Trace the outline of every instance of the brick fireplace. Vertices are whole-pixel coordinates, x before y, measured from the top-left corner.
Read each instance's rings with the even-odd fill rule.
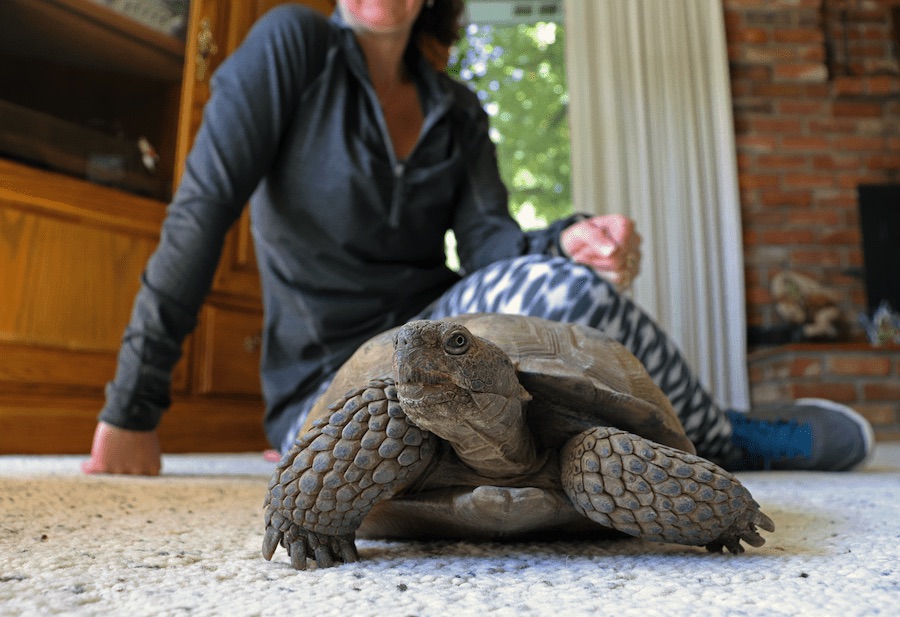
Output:
[[[900,439],[900,347],[873,347],[867,344],[856,319],[867,307],[857,192],[861,184],[900,184],[900,40],[900,0],[723,0],[732,80],[744,241],[748,325],[763,329],[781,325],[769,292],[772,277],[785,269],[808,275],[840,292],[840,310],[850,331],[840,342],[807,343],[752,349],[749,360],[754,402],[803,396],[823,396],[854,405],[871,420],[880,439]]]

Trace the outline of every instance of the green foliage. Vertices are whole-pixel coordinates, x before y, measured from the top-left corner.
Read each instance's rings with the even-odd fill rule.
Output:
[[[524,228],[540,227],[572,212],[571,189],[570,137],[567,114],[568,94],[565,69],[563,27],[553,22],[504,26],[484,26],[470,25],[453,54],[448,72],[474,89],[491,119],[491,137],[497,146],[501,175],[510,193],[510,210]]]

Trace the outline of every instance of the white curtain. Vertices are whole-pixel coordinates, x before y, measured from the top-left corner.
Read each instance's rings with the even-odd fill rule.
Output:
[[[573,172],[573,192],[576,211],[625,214],[634,218],[643,237],[643,268],[633,288],[633,298],[671,335],[717,403],[743,409],[749,404],[745,337],[746,327],[739,201],[727,53],[721,0],[565,0],[565,14]]]

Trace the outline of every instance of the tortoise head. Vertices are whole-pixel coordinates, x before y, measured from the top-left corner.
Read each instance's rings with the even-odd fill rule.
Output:
[[[519,382],[515,367],[509,357],[496,345],[485,339],[475,336],[464,327],[451,321],[413,321],[400,328],[394,338],[393,366],[400,402],[410,419],[419,426],[451,442],[455,448],[462,442],[492,440],[496,437],[504,441],[510,439],[510,431],[522,425],[522,404],[531,398]]]

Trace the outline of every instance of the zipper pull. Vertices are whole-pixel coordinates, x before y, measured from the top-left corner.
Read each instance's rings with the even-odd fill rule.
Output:
[[[393,171],[395,176],[395,183],[393,191],[391,207],[389,212],[388,223],[389,227],[395,229],[399,227],[400,212],[404,190],[404,185],[403,178],[405,171],[405,163],[399,162],[394,165]]]

